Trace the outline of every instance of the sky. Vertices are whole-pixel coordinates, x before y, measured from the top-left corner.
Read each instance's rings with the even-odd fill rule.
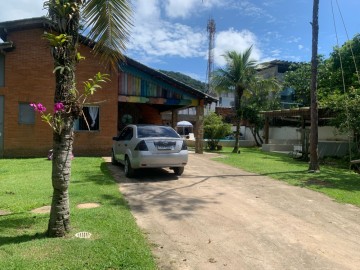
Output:
[[[225,62],[223,56],[226,51],[234,50],[240,53],[252,46],[252,58],[259,63],[274,60],[279,60],[299,62],[311,60],[311,28],[313,1],[309,0],[132,0],[133,14],[133,25],[130,39],[127,45],[126,55],[152,68],[180,72],[202,81],[206,81],[208,47],[209,47],[207,24],[210,18],[214,19],[216,25],[214,55],[214,69],[224,66]],[[318,52],[327,58],[337,44],[341,45],[360,31],[360,0],[320,0],[319,17],[319,43]],[[44,0],[15,0],[9,1],[1,0],[0,21],[6,21],[47,15],[43,5]]]

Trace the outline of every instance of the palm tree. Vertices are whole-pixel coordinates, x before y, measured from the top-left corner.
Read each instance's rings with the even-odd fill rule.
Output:
[[[75,80],[76,63],[82,58],[77,51],[80,37],[79,33],[81,29],[88,27],[88,38],[96,41],[94,52],[100,54],[104,64],[109,63],[114,67],[122,56],[121,52],[125,49],[125,43],[127,39],[131,15],[130,0],[49,0],[44,2],[44,6],[48,11],[48,17],[56,34],[47,33],[45,37],[49,40],[53,59],[56,84],[55,89],[54,102],[63,104],[65,109],[61,111],[61,129],[55,130],[53,134],[52,184],[53,188],[53,196],[47,234],[51,237],[62,237],[70,230],[70,219],[68,187],[70,182],[71,166],[71,157],[74,134],[73,129],[74,120],[81,116],[82,108],[78,101]]]
[[[215,70],[212,79],[212,83],[218,93],[225,92],[234,92],[234,102],[236,114],[236,128],[235,145],[232,153],[239,153],[239,137],[240,133],[241,111],[241,100],[243,95],[246,90],[248,90],[255,76],[255,68],[256,62],[250,59],[252,48],[252,46],[242,53],[238,53],[235,51],[230,51],[226,52],[224,56],[226,61],[225,67]]]

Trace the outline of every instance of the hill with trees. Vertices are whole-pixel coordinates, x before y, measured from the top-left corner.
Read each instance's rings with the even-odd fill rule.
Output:
[[[190,86],[194,88],[203,92],[205,92],[206,88],[206,84],[189,76],[179,72],[167,71],[163,70],[159,70],[159,72],[163,73],[168,76],[174,79]]]

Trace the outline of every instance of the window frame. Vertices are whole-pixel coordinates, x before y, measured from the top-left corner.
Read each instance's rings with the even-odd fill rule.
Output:
[[[35,110],[31,107],[29,102],[19,102],[18,105],[18,124],[23,125],[35,125]],[[25,111],[22,110],[25,109]]]
[[[99,132],[100,130],[100,112],[101,106],[85,105],[83,107],[83,113],[85,115],[82,115],[77,119],[74,121],[74,131],[77,132]],[[97,107],[98,109],[97,116],[95,120],[95,127],[97,128],[92,129],[91,126],[91,122],[92,120],[89,111],[89,107]],[[87,120],[87,122],[90,128],[90,131],[86,123]],[[85,122],[84,116],[85,118],[86,116],[86,120]],[[86,107],[88,109],[84,110]]]

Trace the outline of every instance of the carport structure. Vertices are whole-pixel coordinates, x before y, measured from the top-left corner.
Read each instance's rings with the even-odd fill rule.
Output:
[[[259,113],[265,117],[264,132],[264,143],[262,146],[263,151],[286,151],[290,149],[301,152],[303,158],[307,159],[309,151],[310,125],[311,116],[310,107],[301,107],[299,108],[286,109],[270,111],[263,111]],[[330,126],[330,121],[334,116],[332,111],[326,108],[318,108],[318,120],[319,130],[318,149],[319,157],[330,156],[342,156],[348,153],[349,145],[349,141],[345,140],[341,137],[334,137],[334,135],[328,135],[329,129],[322,132],[327,135],[321,137],[321,127]],[[270,139],[270,126],[285,127],[296,127],[300,134],[300,140],[294,138],[288,137],[288,134],[284,133],[283,135],[283,139],[279,140],[279,138],[274,140]]]
[[[203,129],[204,107],[218,100],[211,96],[174,79],[160,72],[146,66],[130,58],[126,57],[124,62],[120,64],[119,80],[118,84],[119,88],[118,95],[118,131],[128,123],[141,124],[166,124],[160,115],[164,112],[171,112],[171,120],[169,124],[175,129],[178,120],[178,111],[189,108],[196,108],[196,119],[194,128],[195,138],[196,139],[195,148],[196,153],[203,153]]]

